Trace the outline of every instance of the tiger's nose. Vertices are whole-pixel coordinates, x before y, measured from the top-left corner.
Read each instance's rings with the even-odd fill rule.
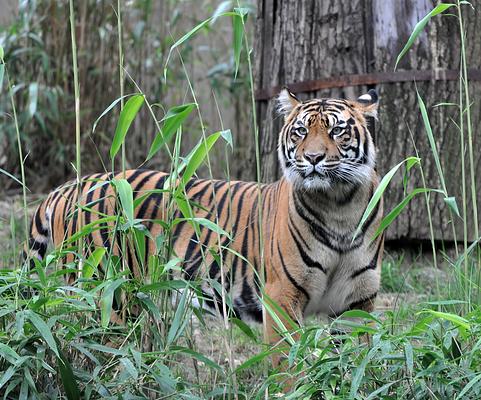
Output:
[[[311,163],[312,165],[316,165],[322,161],[325,157],[325,154],[319,153],[305,153],[304,155],[305,159]]]

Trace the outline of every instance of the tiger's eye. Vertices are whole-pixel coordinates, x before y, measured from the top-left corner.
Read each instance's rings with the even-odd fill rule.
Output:
[[[343,129],[340,127],[337,126],[335,127],[331,130],[331,134],[334,135],[340,135],[338,134],[342,133]]]
[[[300,134],[298,135],[303,135],[303,136],[307,134],[308,131],[306,127],[304,126],[300,126],[299,128],[298,126],[296,133]]]

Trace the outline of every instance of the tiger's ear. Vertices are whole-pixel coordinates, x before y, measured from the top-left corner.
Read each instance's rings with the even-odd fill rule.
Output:
[[[372,117],[377,118],[378,103],[379,99],[377,92],[373,88],[366,93],[360,96],[357,100],[358,105],[364,115]]]
[[[277,98],[277,110],[283,114],[287,117],[291,112],[300,102],[298,98],[291,92],[286,87],[282,89]]]

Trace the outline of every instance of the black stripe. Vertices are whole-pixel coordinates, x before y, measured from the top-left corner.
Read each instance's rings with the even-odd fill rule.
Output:
[[[339,206],[344,206],[349,203],[351,203],[352,200],[354,196],[357,192],[361,185],[353,185],[350,191],[341,199],[336,199],[336,204]]]
[[[343,310],[341,312],[328,314],[330,318],[336,318],[341,315],[345,312],[351,310],[360,309],[364,304],[368,302],[372,302],[376,299],[377,295],[377,292],[374,293],[357,301],[351,303]]]
[[[188,279],[193,279],[193,272],[198,270],[202,262],[202,247],[204,244],[208,246],[212,232],[211,230],[207,230],[206,239],[201,243],[202,230],[200,233],[199,238],[195,228],[189,240],[187,248],[184,254],[184,262],[190,264],[186,269],[185,267],[184,276]],[[207,184],[199,190],[203,193],[201,196],[208,195],[214,195],[215,190],[225,182],[219,181],[213,182],[207,180]],[[206,218],[209,219],[212,217],[215,210],[215,206],[207,213]],[[211,191],[205,191],[206,187],[212,184],[214,184],[214,189]],[[186,221],[179,224],[180,225],[185,226],[188,222]],[[225,197],[228,193],[228,189],[224,194]],[[194,254],[194,253],[194,252],[198,246],[198,251]],[[212,264],[216,264],[215,259]]]
[[[37,232],[41,235],[46,236],[48,236],[48,229],[46,229],[44,228],[41,220],[40,213],[41,206],[38,207],[40,208],[38,208],[34,218],[34,222],[36,227]]]
[[[378,246],[374,256],[368,265],[356,271],[351,274],[351,279],[353,279],[360,275],[369,270],[375,270],[377,267],[377,262],[382,242],[382,240],[383,239],[379,240]]]
[[[100,189],[99,197],[98,210],[100,214],[105,214],[105,209],[106,193],[113,175],[112,173],[108,173],[106,177],[104,182]],[[110,250],[109,227],[107,223],[107,227],[100,229],[100,232],[102,240],[103,246],[109,250]]]
[[[50,203],[51,205],[55,200],[55,204],[52,208],[52,211],[50,217],[50,222],[52,242],[54,242],[55,234],[55,227],[56,209],[59,202],[65,189],[66,188],[60,188],[57,193],[52,199]]]
[[[224,207],[225,202],[229,193],[235,195],[239,186],[239,182],[236,182],[233,186],[227,187],[220,200],[216,207],[214,206],[214,209],[210,212],[213,212],[215,208],[217,208],[217,215],[222,214]],[[216,276],[220,269],[218,262],[214,260],[209,268],[209,275],[212,279]],[[207,233],[206,238],[203,242],[204,242],[206,246],[209,246],[210,238],[213,231],[209,229]],[[219,217],[218,219],[220,226],[226,226],[227,222],[227,218],[229,217],[227,211],[226,215],[226,219],[225,224],[222,224]],[[223,251],[220,248],[219,251]]]
[[[317,240],[332,250],[339,251],[339,247],[332,243],[328,236],[326,231],[314,220],[313,216],[307,215],[305,210],[302,206],[295,192],[294,191],[293,201],[294,199],[294,204],[296,211],[301,218],[308,223],[311,232],[315,238]]]
[[[41,243],[37,241],[33,238],[29,238],[29,248],[32,250],[38,251],[40,256],[43,258],[47,249],[47,243]]]
[[[293,238],[297,248],[301,256],[302,260],[307,267],[321,270],[324,274],[326,271],[322,265],[318,262],[312,259],[305,251],[302,245],[296,236],[290,229],[290,225],[288,225],[291,235]]]
[[[376,292],[371,295],[367,297],[361,299],[351,303],[347,308],[347,310],[352,310],[357,309],[364,304],[368,302],[373,302],[373,301],[377,296],[377,292]]]
[[[306,242],[304,237],[300,232],[297,226],[293,220],[292,218],[292,214],[288,212],[288,227],[291,232],[291,236],[297,235],[297,237],[302,243],[302,245],[305,249],[306,247],[309,252],[311,249],[308,243]],[[293,230],[294,232],[291,231]]]
[[[131,184],[132,184],[138,176],[142,174],[143,173],[147,172],[146,170],[142,169],[137,169],[126,179],[130,185]]]
[[[132,189],[134,196],[134,200],[138,197],[144,186],[152,177],[158,173],[157,171],[145,171],[146,173],[144,176]]]
[[[364,127],[363,126],[364,136],[364,140],[363,151],[364,153],[362,159],[361,157],[361,162],[366,164],[368,157],[369,148],[369,144],[368,140],[369,136],[368,130]]]
[[[157,206],[163,196],[163,193],[151,193],[148,198],[144,200],[140,209],[136,216],[137,219],[144,219],[144,218],[151,203],[155,200]],[[155,184],[153,189],[159,190],[163,188],[165,180],[167,176],[163,175],[158,178]],[[147,219],[151,219],[156,214],[154,209],[151,214]],[[150,222],[150,226],[153,224]]]
[[[91,190],[93,186],[98,182],[94,180],[99,178],[103,174],[95,174],[90,177],[91,181],[88,187],[84,188],[87,193],[86,199],[85,206],[91,208],[90,204],[92,201],[95,190]],[[86,225],[90,224],[91,220],[91,212],[89,211],[85,211],[85,225]],[[94,242],[92,233],[90,233],[87,239],[87,243],[90,244]]]
[[[301,199],[297,192],[293,192],[294,196],[293,195],[295,209],[299,216],[307,222],[311,233],[313,234],[314,238],[332,250],[340,253],[353,250],[360,247],[363,242],[363,236],[366,230],[362,228],[362,235],[358,235],[354,241],[352,241],[352,232],[347,234],[337,234],[326,228],[320,216],[306,203],[301,201]],[[309,216],[306,211],[310,214]]]
[[[71,213],[72,193],[73,193],[75,188],[71,188],[65,193],[64,197],[66,198],[66,203],[63,212],[63,216],[64,230],[67,234],[68,232],[68,224],[72,216],[72,215],[69,214]]]
[[[277,249],[278,253],[281,263],[283,269],[286,275],[289,280],[297,290],[304,294],[307,300],[308,303],[310,299],[310,297],[306,290],[297,282],[296,281],[289,272],[282,256],[280,249],[279,243],[277,243]]]
[[[355,125],[353,128],[357,141],[357,146],[354,150],[355,152],[355,157],[356,159],[359,157],[360,149],[359,151],[360,145],[360,135],[359,130]]]
[[[243,204],[246,193],[249,191],[253,184],[249,184],[243,183],[242,185],[243,187],[238,199],[236,211],[236,218],[234,224],[232,225],[232,229],[231,236],[233,241],[234,241],[238,230],[240,217],[243,208]],[[231,269],[227,277],[228,277],[230,281],[230,276],[232,273],[232,285],[236,281],[237,269],[239,261],[239,257],[234,254],[234,259],[232,263]],[[246,258],[247,254],[243,254],[241,250],[241,254]]]
[[[377,217],[379,212],[381,201],[382,200],[380,200],[372,211],[368,219],[364,224],[361,229],[362,235],[364,235],[375,220]],[[373,184],[372,187],[369,198],[372,198],[372,196],[375,190]]]
[[[281,186],[282,184],[280,180],[278,183],[274,184],[275,186],[275,204],[273,207],[274,218],[272,224],[270,242],[270,255],[272,259],[274,256],[274,233],[276,225],[277,218],[277,214],[279,210],[279,191],[281,190]]]

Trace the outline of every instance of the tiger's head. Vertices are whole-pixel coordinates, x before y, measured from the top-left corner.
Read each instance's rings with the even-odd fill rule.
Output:
[[[307,190],[335,190],[336,188],[364,184],[371,180],[375,164],[376,151],[366,121],[367,116],[376,117],[378,105],[378,97],[376,91],[372,90],[361,96],[355,101],[335,99],[316,99],[301,101],[287,89],[283,89],[278,97],[278,108],[285,117],[285,122],[280,134],[278,148],[279,158],[284,175],[296,188],[303,188]]]

